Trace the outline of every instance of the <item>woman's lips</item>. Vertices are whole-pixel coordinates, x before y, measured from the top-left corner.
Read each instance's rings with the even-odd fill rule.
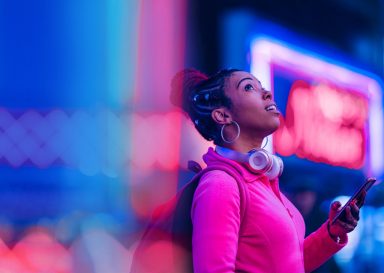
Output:
[[[278,109],[276,104],[274,103],[271,104],[265,107],[265,109],[267,112],[271,112],[276,114],[280,114],[280,111]]]
[[[277,109],[277,108],[276,104],[272,104],[270,105],[269,105],[266,107],[265,108],[266,111],[276,111]]]

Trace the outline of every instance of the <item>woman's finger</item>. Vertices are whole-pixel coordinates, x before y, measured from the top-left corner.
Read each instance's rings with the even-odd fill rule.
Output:
[[[331,205],[330,211],[329,214],[329,219],[333,220],[332,219],[334,218],[341,206],[341,203],[338,201],[334,201]]]
[[[353,226],[354,227],[358,226],[357,225],[357,222],[355,218],[352,214],[351,210],[351,206],[347,206],[345,211],[346,213],[346,218],[347,222],[343,222],[345,223]]]
[[[339,226],[339,228],[343,229],[346,233],[348,233],[354,230],[356,226],[355,226],[351,224],[346,222],[342,222],[341,220],[337,220],[335,224]]]
[[[359,216],[360,209],[356,203],[357,202],[352,202],[351,205],[351,211],[353,216],[356,221],[359,221],[360,217]]]
[[[356,203],[359,208],[361,208],[364,204],[366,195],[366,191],[364,190],[363,190],[358,197]]]

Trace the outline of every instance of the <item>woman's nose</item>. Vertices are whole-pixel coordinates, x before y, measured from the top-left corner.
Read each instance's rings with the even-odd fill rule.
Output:
[[[272,93],[271,92],[267,90],[262,90],[264,91],[263,95],[263,99],[265,100],[270,99],[268,100],[272,100]]]

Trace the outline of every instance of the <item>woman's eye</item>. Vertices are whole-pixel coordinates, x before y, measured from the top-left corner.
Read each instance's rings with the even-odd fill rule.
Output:
[[[244,87],[245,91],[249,91],[254,89],[253,85],[249,84],[245,85],[245,89]]]

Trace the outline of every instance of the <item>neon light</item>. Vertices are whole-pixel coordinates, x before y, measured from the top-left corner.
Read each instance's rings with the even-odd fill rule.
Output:
[[[140,1],[138,41],[138,50],[135,92],[135,103],[136,109],[151,109],[147,112],[158,111],[159,109],[169,111],[170,105],[168,93],[170,88],[170,82],[174,74],[184,66],[187,8],[186,0],[164,0],[162,1]]]
[[[109,105],[113,107],[123,107],[126,102],[133,96],[134,84],[136,77],[136,67],[138,55],[138,35],[139,31],[138,22],[140,0],[134,0],[130,1],[118,0],[116,1],[109,1],[105,3],[105,34],[106,36],[105,41],[107,58],[105,58],[106,64],[105,72],[107,75],[107,89],[105,93],[107,96]]]
[[[302,81],[297,81],[292,86],[287,104],[286,122],[279,129],[281,133],[277,132],[275,146],[277,152],[283,155],[290,155],[295,153],[300,157],[307,158],[317,162],[321,162],[353,168],[360,168],[363,164],[365,156],[365,135],[364,124],[366,123],[368,111],[367,106],[367,101],[363,98],[348,92],[333,88],[323,84],[312,86]],[[289,141],[285,141],[289,137]]]
[[[370,175],[382,175],[384,166],[383,131],[383,114],[381,94],[381,89],[380,85],[376,79],[359,70],[303,50],[266,37],[259,37],[253,41],[251,48],[252,57],[251,64],[251,72],[267,87],[272,86],[273,76],[273,66],[277,65],[298,75],[304,75],[316,81],[332,83],[340,89],[355,91],[366,99],[368,106],[367,121],[365,125],[369,130],[368,138],[365,142],[366,159],[365,160],[365,172]],[[276,135],[275,142],[277,138],[284,139],[284,145],[279,147],[282,154],[291,154],[294,146],[294,137],[290,131],[283,128]],[[349,144],[345,143],[346,147],[351,145],[359,141],[359,136],[352,131],[341,130],[340,133],[347,137],[352,138]],[[319,147],[313,145],[313,143],[307,143],[305,147],[308,151],[314,149],[315,152]],[[337,119],[338,112],[337,108],[333,107],[326,115],[334,115]],[[357,155],[362,152],[360,148],[354,148],[350,147],[352,155]],[[297,124],[296,133],[301,133],[305,130]],[[337,159],[339,161],[348,156],[347,154],[341,153]],[[309,131],[308,135],[316,133],[314,131]],[[337,145],[336,142],[331,145]]]

